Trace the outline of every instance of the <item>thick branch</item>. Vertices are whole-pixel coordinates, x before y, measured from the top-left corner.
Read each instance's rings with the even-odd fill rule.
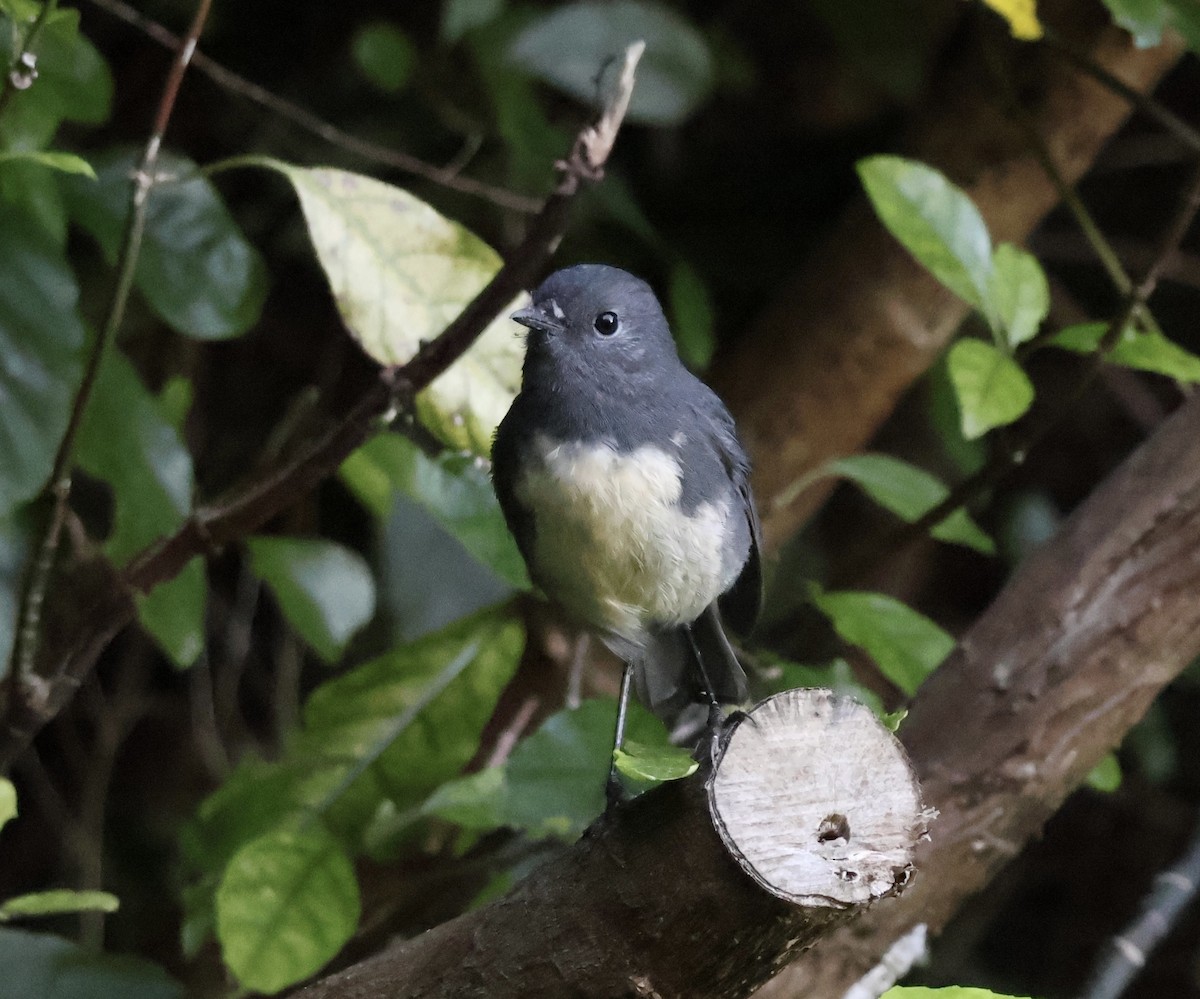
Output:
[[[511,894],[309,987],[303,999],[476,999],[543,999],[641,996],[665,999],[732,999],[747,995],[789,957],[840,925],[874,899],[892,895],[907,882],[913,847],[926,821],[910,770],[895,741],[863,706],[825,690],[789,691],[763,703],[738,725],[708,790],[701,775],[665,786],[603,816],[572,849],[528,876]],[[710,817],[709,801],[719,818],[720,837]]]
[[[902,899],[882,903],[855,925],[853,934],[840,932],[787,971],[763,996],[838,997],[895,940],[921,922],[935,932],[1033,836],[1106,752],[1118,743],[1158,694],[1200,651],[1200,411],[1199,396],[1179,410],[1072,515],[1057,537],[1029,559],[949,659],[922,688],[900,732],[921,778],[926,800],[941,812],[930,841],[918,850],[918,879]]]
[[[757,462],[755,484],[768,542],[778,544],[802,524],[828,491],[828,479],[787,502],[792,485],[830,458],[858,451],[892,411],[899,398],[938,356],[965,315],[966,307],[928,275],[879,224],[861,199],[850,208],[805,271],[779,294],[746,337],[713,368],[720,389],[738,418],[739,428]],[[1026,132],[988,70],[984,47],[995,43],[992,19],[979,19],[968,37],[956,36],[953,58],[933,88],[927,111],[912,127],[903,145],[905,153],[939,167],[966,190],[980,209],[995,240],[1023,241],[1059,198],[1029,145]],[[1034,94],[1025,110],[1069,182],[1077,181],[1131,111],[1127,100],[1054,56],[1046,47],[1009,43],[1003,55],[1020,94]],[[1152,49],[1137,49],[1126,33],[1112,26],[1102,6],[1089,0],[1061,0],[1038,8],[1048,23],[1099,66],[1138,92],[1149,91],[1178,58],[1181,48],[1173,41]]]

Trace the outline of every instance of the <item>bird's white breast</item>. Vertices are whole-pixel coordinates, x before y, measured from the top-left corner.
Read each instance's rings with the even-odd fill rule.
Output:
[[[732,583],[740,566],[731,566],[723,554],[725,527],[731,508],[731,494],[698,505],[689,515],[680,505],[682,468],[674,456],[650,444],[624,454],[603,442],[563,443],[538,434],[532,442],[516,490],[517,500],[534,515],[535,557],[540,582],[547,593],[589,624],[635,642],[648,623],[673,624],[692,621]]]

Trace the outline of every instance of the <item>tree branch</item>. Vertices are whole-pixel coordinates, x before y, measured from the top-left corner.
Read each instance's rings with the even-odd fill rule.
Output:
[[[900,733],[920,776],[926,799],[940,814],[918,856],[915,884],[902,899],[878,906],[857,923],[852,934],[840,931],[788,970],[761,997],[839,997],[895,941],[921,922],[937,933],[966,899],[983,887],[1034,835],[1094,766],[1139,719],[1156,696],[1200,651],[1200,462],[1200,396],[1187,402],[1073,513],[1056,537],[1028,559],[950,657],[921,688]]]
[[[437,338],[423,345],[407,364],[381,370],[378,379],[349,412],[316,441],[285,464],[275,468],[217,502],[200,507],[176,533],[141,552],[119,573],[97,559],[81,574],[64,605],[55,610],[59,626],[42,628],[46,637],[38,653],[38,681],[8,697],[0,714],[0,771],[5,771],[39,729],[63,708],[111,638],[134,617],[132,595],[174,578],[191,559],[249,534],[336,471],[350,453],[381,428],[385,413],[410,411],[414,397],[465,352],[493,318],[538,277],[551,258],[567,226],[571,206],[580,188],[601,178],[626,106],[640,49],[635,44],[626,55],[628,71],[608,99],[595,124],[580,132],[568,157],[559,164],[561,180],[529,226],[525,237],[491,280]]]

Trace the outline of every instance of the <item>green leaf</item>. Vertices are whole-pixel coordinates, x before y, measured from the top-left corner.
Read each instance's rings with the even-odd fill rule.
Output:
[[[209,180],[197,174],[197,166],[189,159],[165,152],[160,154],[157,171],[162,180],[151,189],[146,204],[146,223],[135,276],[136,286],[152,309],[177,332],[202,340],[224,339],[242,334],[257,322],[267,290],[265,268],[256,250],[248,243]],[[140,155],[128,150],[96,157],[97,184],[70,177],[64,187],[72,217],[97,240],[109,264],[116,264],[128,213],[134,173]]]
[[[985,312],[988,308],[992,266],[991,241],[985,222],[971,199],[937,170],[919,162],[891,155],[870,157],[857,162],[858,173],[877,214],[885,226],[939,281],[969,304]]]
[[[216,895],[216,926],[225,962],[247,989],[272,994],[315,973],[336,954],[356,929],[360,913],[358,888],[353,866],[336,839],[316,823],[297,830],[278,830],[246,844],[230,861]]]
[[[51,916],[92,911],[106,913],[117,912],[120,903],[116,896],[102,891],[75,891],[63,889],[56,889],[17,896],[0,903],[0,923],[23,917]]]
[[[180,526],[190,511],[194,485],[191,459],[175,426],[165,418],[155,397],[147,390],[129,362],[119,351],[110,350],[102,362],[93,396],[81,427],[78,445],[78,461],[88,473],[109,483],[114,493],[115,509],[113,531],[105,546],[110,557],[118,564]],[[192,666],[203,647],[207,589],[201,561],[194,561],[175,579],[156,588],[150,595],[138,599],[140,621],[179,668]]]
[[[0,213],[0,274],[4,275],[0,293],[0,518],[37,494],[49,477],[55,453],[65,429],[81,371],[85,333],[77,312],[79,291],[73,275],[53,237],[16,206],[6,205]]]
[[[52,239],[54,245],[62,249],[66,246],[68,220],[65,201],[55,173],[31,161],[18,159],[7,162],[0,171],[0,215],[13,211],[26,215],[32,223]]]
[[[597,97],[597,78],[615,62],[630,44],[642,39],[647,45],[637,69],[637,80],[627,114],[628,121],[656,125],[677,125],[688,118],[711,96],[715,73],[712,56],[703,36],[691,23],[666,6],[637,0],[585,0],[559,7],[538,18],[516,36],[508,51],[509,58],[525,71],[583,102],[594,103]]]
[[[404,88],[417,64],[417,52],[412,42],[400,28],[388,21],[376,21],[358,28],[353,38],[352,49],[355,63],[364,76],[377,88],[386,93],[396,93]]]
[[[989,292],[989,297],[1004,336],[1004,341],[1010,349],[1032,338],[1049,312],[1050,298],[1048,281],[1040,264],[1034,256],[1010,243],[1002,243],[995,250]]]
[[[18,807],[16,791],[14,786],[8,778],[0,777],[0,828],[18,816]]]
[[[815,606],[829,618],[836,632],[846,641],[862,648],[870,654],[883,674],[905,694],[911,696],[929,674],[933,672],[955,646],[955,640],[933,622],[897,599],[878,593],[847,591],[826,593],[814,585],[811,592]]]
[[[687,750],[671,745],[646,746],[636,741],[626,739],[621,749],[616,751],[614,758],[617,769],[625,776],[641,781],[661,782],[680,779],[689,776],[697,770],[698,764]]]
[[[914,522],[943,501],[949,494],[947,487],[931,474],[897,458],[881,454],[862,454],[832,461],[827,465],[828,471],[854,481],[875,501],[907,522]],[[972,519],[964,509],[960,508],[950,514],[930,531],[934,537],[945,542],[962,544],[985,554],[995,554],[995,543]]]
[[[475,754],[483,730],[505,685],[514,673],[524,645],[524,633],[518,621],[492,610],[467,618],[442,631],[370,661],[318,687],[305,706],[302,730],[291,736],[280,761],[270,764],[250,759],[240,764],[230,779],[203,803],[183,838],[185,855],[201,873],[221,869],[237,847],[303,814],[321,810],[349,843],[358,837],[384,802],[391,802],[398,812],[419,805],[436,787],[457,774]]]
[[[1110,752],[1093,768],[1086,778],[1086,784],[1096,790],[1107,793],[1112,793],[1119,789],[1122,782],[1122,773],[1119,761],[1115,753]]]
[[[26,565],[32,548],[31,539],[32,519],[29,508],[23,508],[8,516],[0,516],[0,679],[7,674],[16,635],[21,590]]]
[[[1172,13],[1170,5],[1162,0],[1103,0],[1116,23],[1133,35],[1136,45],[1142,49],[1158,45],[1161,41],[1162,32],[1169,22]]]
[[[395,435],[378,435],[349,457],[339,472],[349,487],[378,517],[387,516],[397,490],[417,502],[466,548],[471,555],[516,589],[528,589],[530,585],[523,560],[505,522],[487,474],[476,458],[452,453],[435,458],[428,457],[408,439]]]
[[[504,8],[504,0],[444,0],[441,17],[441,39],[448,44],[454,44],[468,32],[475,28],[493,21]]]
[[[1037,17],[1036,0],[983,0],[986,4],[1002,16],[1008,23],[1013,37],[1022,40],[1036,40],[1042,37],[1043,29]]]
[[[95,172],[91,165],[81,157],[70,153],[55,151],[16,151],[14,152],[0,152],[0,169],[11,163],[29,163],[42,166],[65,173],[85,176],[93,180],[97,179]]]
[[[60,8],[49,20],[37,44],[37,78],[29,89],[14,93],[0,120],[0,146],[13,151],[37,151],[49,144],[63,120],[97,125],[108,119],[113,91],[113,80],[106,63],[91,43],[78,30],[80,15],[78,10]],[[13,56],[11,32],[0,28],[0,63],[7,67]]]
[[[1034,398],[1034,387],[1016,361],[990,344],[974,339],[962,339],[952,346],[947,357],[948,370],[959,406],[962,432],[967,439],[978,438],[993,428],[1011,423],[1027,412]]]
[[[273,537],[255,537],[247,541],[253,571],[267,582],[289,622],[326,662],[335,662],[350,640],[373,616],[375,608],[375,587],[369,568],[360,555],[326,540]]]
[[[15,987],[5,995],[16,997],[43,997],[55,999],[183,999],[184,991],[162,968],[142,959],[84,948],[51,934],[35,933],[3,927],[0,931],[0,965],[4,970],[4,980]]]
[[[402,364],[412,357],[421,342],[435,337],[487,283],[501,264],[498,254],[469,231],[441,215],[408,192],[364,176],[331,169],[305,169],[274,161],[263,161],[289,178],[298,194],[315,250],[347,327],[371,357],[386,365]],[[417,398],[418,413],[429,428],[449,445],[486,456],[495,430],[519,388],[524,346],[506,308],[467,352]]]
[[[1157,331],[1145,332],[1138,331],[1131,326],[1126,328],[1121,337],[1104,358],[1108,362],[1135,369],[1159,374],[1189,382],[1200,382],[1200,358],[1186,350]],[[1049,340],[1048,344],[1086,355],[1097,350],[1108,328],[1106,323],[1084,323],[1065,328]]]
[[[573,841],[604,808],[606,779],[611,763],[616,714],[615,700],[588,700],[577,708],[561,711],[550,717],[536,732],[518,744],[498,774],[485,771],[443,784],[421,809],[480,832],[507,825],[537,837],[552,836]],[[631,703],[627,723],[627,740],[642,747],[640,752],[647,755],[660,748],[670,749],[667,732],[661,722],[637,703]]]
[[[669,286],[669,300],[673,331],[681,358],[692,370],[705,370],[711,360],[715,345],[713,309],[707,290],[694,269],[685,262],[680,262],[672,268]]]

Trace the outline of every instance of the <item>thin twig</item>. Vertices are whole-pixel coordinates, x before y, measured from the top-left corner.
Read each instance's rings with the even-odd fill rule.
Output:
[[[52,469],[49,488],[53,505],[24,594],[13,655],[12,686],[17,697],[22,679],[31,676],[37,653],[42,609],[67,511],[79,432],[91,399],[103,360],[121,325],[134,280],[145,224],[147,199],[153,185],[159,151],[184,76],[211,7],[211,0],[199,0],[197,11],[169,71],[156,112],[153,127],[134,176],[129,211],[118,262],[117,279],[104,325],[89,356]]]
[[[329,143],[360,157],[422,178],[440,186],[487,200],[499,206],[528,214],[536,213],[542,206],[541,201],[488,183],[459,175],[461,152],[446,167],[438,167],[411,155],[352,135],[299,106],[271,92],[216,62],[200,51],[193,58],[195,67],[223,88],[246,98]],[[167,47],[175,47],[179,42],[174,34],[121,0],[91,0],[95,5],[140,30],[153,40]]]
[[[1183,856],[1173,867],[1155,876],[1152,890],[1143,899],[1140,912],[1134,921],[1111,941],[1102,960],[1098,962],[1087,984],[1081,992],[1082,999],[1118,999],[1145,965],[1149,956],[1175,926],[1200,889],[1200,825],[1197,826]]]
[[[1129,86],[1098,63],[1085,52],[1061,37],[1051,29],[1046,28],[1044,40],[1051,49],[1127,101],[1135,108],[1158,122],[1196,155],[1200,155],[1200,132],[1148,95]]]
[[[349,454],[382,427],[381,418],[392,409],[406,415],[415,395],[462,355],[498,313],[541,274],[565,232],[573,200],[585,184],[601,179],[629,95],[619,90],[610,97],[600,117],[601,125],[581,132],[567,159],[558,164],[561,174],[558,185],[529,225],[527,235],[492,279],[435,340],[425,344],[407,364],[385,370],[346,415],[304,451],[219,501],[199,508],[177,532],[138,554],[107,586],[94,590],[91,605],[73,609],[71,620],[80,622],[78,628],[56,639],[56,647],[41,654],[53,664],[38,702],[10,696],[0,712],[0,772],[7,768],[36,732],[66,704],[105,646],[135,615],[130,593],[145,592],[177,575],[190,559],[250,533],[334,472]],[[628,70],[619,79],[630,88],[637,52],[626,52]]]

